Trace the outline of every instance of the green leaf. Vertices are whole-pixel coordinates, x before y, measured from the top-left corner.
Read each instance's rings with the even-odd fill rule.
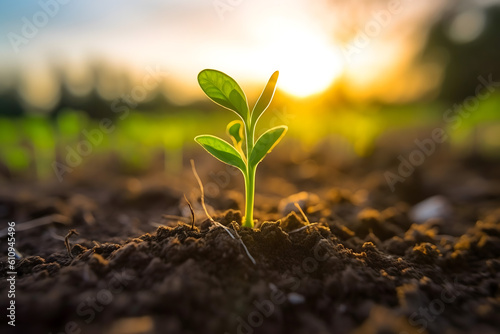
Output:
[[[251,120],[252,128],[254,128],[259,119],[264,112],[270,104],[272,100],[274,95],[279,74],[279,71],[275,71],[270,78],[266,86],[262,92],[256,104],[255,105],[251,114]]]
[[[249,166],[256,166],[267,154],[271,152],[285,134],[288,128],[288,126],[281,126],[275,127],[265,132],[257,141],[251,153],[249,160]]]
[[[199,143],[202,147],[216,158],[225,163],[238,168],[245,173],[246,169],[245,163],[240,154],[235,148],[225,141],[217,137],[210,135],[201,135],[196,137],[195,136],[195,141]]]
[[[242,121],[240,120],[237,120],[230,122],[227,127],[227,132],[228,134],[231,138],[233,142],[234,147],[238,150],[241,151],[244,135],[244,125]]]
[[[246,95],[234,79],[222,72],[210,69],[205,69],[198,74],[198,81],[200,86],[207,96],[216,103],[237,113],[241,117],[243,121],[247,121],[249,110]]]

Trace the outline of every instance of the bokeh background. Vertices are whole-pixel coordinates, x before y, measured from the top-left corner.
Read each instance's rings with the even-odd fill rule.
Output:
[[[226,124],[234,115],[208,101],[197,84],[196,75],[204,68],[218,69],[235,78],[245,90],[252,106],[273,70],[280,70],[277,96],[260,126],[287,124],[291,130],[282,144],[289,147],[288,152],[318,152],[345,161],[375,156],[397,167],[397,155],[416,149],[415,140],[426,138],[436,126],[445,129],[449,135],[445,148],[454,154],[493,159],[500,157],[500,2],[492,0],[397,0],[321,1],[289,0],[260,1],[238,0],[119,0],[97,1],[59,0],[21,1],[5,0],[0,5],[0,176],[4,180],[64,180],[89,170],[83,166],[99,166],[112,173],[145,173],[155,170],[174,175],[189,165],[185,162],[200,152],[191,138],[202,133],[223,134]]]

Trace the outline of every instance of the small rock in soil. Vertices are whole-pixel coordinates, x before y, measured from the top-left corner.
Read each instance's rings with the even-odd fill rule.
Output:
[[[446,197],[439,195],[433,196],[417,204],[410,210],[409,215],[412,220],[418,223],[423,223],[433,218],[439,218],[446,219],[451,217],[453,209],[449,201]]]

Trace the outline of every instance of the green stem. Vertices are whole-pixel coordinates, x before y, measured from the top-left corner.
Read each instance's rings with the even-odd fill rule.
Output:
[[[255,168],[248,168],[246,178],[245,177],[246,196],[245,217],[243,226],[246,227],[253,228],[254,224],[253,223],[253,209],[254,205],[255,183]]]
[[[256,168],[249,165],[249,161],[251,153],[253,149],[254,139],[254,132],[250,124],[250,126],[245,127],[246,136],[246,165],[247,169],[245,174],[245,185],[246,195],[245,214],[243,227],[253,228],[253,209],[254,205],[255,185],[255,176]]]

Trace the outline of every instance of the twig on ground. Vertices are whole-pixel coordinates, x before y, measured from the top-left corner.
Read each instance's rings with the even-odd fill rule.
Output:
[[[64,241],[68,254],[71,258],[74,258],[71,252],[71,248],[70,244],[69,239],[72,235],[79,235],[79,234],[75,229],[71,229],[65,237]]]
[[[54,227],[49,227],[48,230],[50,236],[54,239],[62,241],[65,241],[65,239],[64,237],[57,234],[56,232],[56,228]]]
[[[287,233],[289,234],[298,232],[313,226],[318,225],[318,223],[311,223],[300,206],[296,201],[294,204],[297,207],[305,221],[308,225],[301,227],[297,229],[293,230]]]
[[[48,228],[49,235],[53,238],[64,242],[65,241],[65,237],[58,234],[57,235],[56,228],[53,226],[52,226]],[[82,243],[88,240],[85,239],[83,238],[79,238],[73,241],[76,243]]]
[[[294,205],[300,212],[302,215],[302,216],[307,223],[310,224],[310,223],[307,217],[304,212],[300,206],[296,201],[294,204]]]
[[[235,239],[234,235],[233,235],[227,227],[218,222],[214,221],[212,221],[216,226],[221,227],[230,235],[232,239]]]
[[[214,220],[209,214],[205,204],[204,197],[204,188],[201,180],[196,170],[195,164],[193,159],[190,160],[190,161],[193,173],[199,185],[201,193],[201,203],[207,217],[213,222],[214,222]]]
[[[201,201],[202,207],[205,213],[209,220],[217,226],[221,227],[226,230],[226,232],[230,235],[232,239],[236,239],[235,238],[232,233],[231,233],[227,227],[214,220],[209,214],[205,204],[204,197],[204,188],[201,180],[196,170],[195,164],[193,159],[190,160],[193,173],[197,181],[200,188],[201,194]]]
[[[53,223],[58,223],[62,224],[67,225],[71,222],[69,218],[63,215],[59,214],[53,214],[38,218],[22,223],[16,225],[16,232],[20,232],[41,226],[46,225]],[[5,229],[0,231],[0,238],[7,236],[8,230],[9,229]]]
[[[236,226],[234,226],[234,222],[232,222],[233,229],[235,233],[241,244],[242,244],[245,251],[247,255],[250,259],[253,264],[256,265],[256,261],[255,260],[251,255],[242,239],[238,233],[236,229]]]
[[[184,197],[189,207],[191,214],[192,221],[191,224],[191,230],[193,230],[194,229],[195,217],[194,211],[192,206],[188,199],[187,198],[185,194],[184,193]]]
[[[180,216],[174,215],[170,215],[164,214],[163,213],[162,218],[169,220],[178,220],[185,222],[189,222],[189,218],[187,217]],[[162,224],[157,224],[160,225]]]
[[[291,231],[287,233],[289,234],[298,232],[314,226],[319,224],[317,223],[312,223],[308,225],[307,225]]]

